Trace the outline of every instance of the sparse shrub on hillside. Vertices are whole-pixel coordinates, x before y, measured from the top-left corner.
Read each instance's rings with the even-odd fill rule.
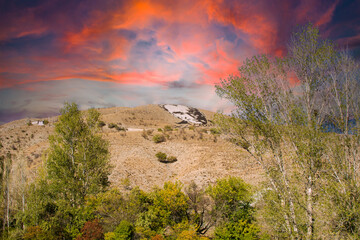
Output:
[[[143,129],[142,136],[143,137],[146,139],[148,139],[149,135],[153,135],[152,134],[154,130],[150,129],[147,130]]]
[[[220,134],[220,130],[216,128],[211,128],[210,131],[211,134],[216,135],[216,134]]]
[[[195,127],[196,128],[194,125],[190,125],[192,126],[189,126],[189,130],[195,131]]]
[[[99,121],[98,123],[98,127],[102,128],[103,127],[106,125],[104,121]]]
[[[162,132],[164,131],[160,128],[158,128],[158,132]]]
[[[160,143],[165,141],[165,139],[164,135],[157,134],[153,136],[153,141],[156,143]]]
[[[120,123],[117,124],[113,123],[109,123],[108,126],[108,128],[112,129],[113,128],[114,128],[118,131],[126,131],[126,128],[124,127],[118,126],[122,124]]]
[[[32,140],[34,138],[34,134],[31,134],[30,138],[31,137]]]
[[[177,160],[178,159],[174,156],[170,156],[166,159],[168,163],[176,162]]]
[[[148,135],[146,130],[144,128],[141,135],[144,139],[148,139]]]
[[[131,190],[132,189],[130,179],[128,178],[125,178],[121,179],[121,185],[122,185],[124,189],[129,190]]]
[[[31,120],[28,120],[27,122],[27,126],[31,126],[32,124]]]
[[[167,154],[162,152],[157,152],[155,156],[159,159],[157,160],[163,163],[172,163],[177,161],[177,158],[175,156],[171,156],[167,157]]]
[[[121,127],[117,125],[116,124],[115,129],[118,131],[125,131],[128,130],[124,127]]]
[[[172,131],[173,130],[171,126],[170,125],[166,125],[165,127],[164,125],[164,131]]]
[[[200,132],[205,133],[207,134],[208,132],[208,130],[204,128],[200,129]]]
[[[0,142],[0,149],[3,148],[2,142]]]
[[[46,118],[44,121],[43,119],[43,124],[45,125],[49,124],[49,122]]]
[[[167,158],[167,154],[162,152],[157,152],[155,155],[160,162],[165,162]]]

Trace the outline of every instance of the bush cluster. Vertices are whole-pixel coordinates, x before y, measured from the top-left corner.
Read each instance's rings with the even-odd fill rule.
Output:
[[[104,121],[99,121],[98,123],[98,127],[102,128],[103,127],[106,125]]]
[[[164,131],[172,131],[173,130],[171,126],[170,125],[166,125],[165,127],[164,125]]]
[[[112,129],[113,128],[114,128],[118,131],[126,131],[126,128],[124,127],[118,126],[117,124],[113,123],[109,123],[108,126],[108,128]]]
[[[159,161],[163,163],[172,163],[177,161],[177,158],[174,156],[167,156],[167,154],[162,152],[159,152],[154,155],[157,157],[158,161]]]
[[[162,162],[166,161],[167,157],[167,154],[162,152],[157,152],[155,155],[160,162]]]
[[[211,134],[216,135],[220,134],[220,130],[216,128],[211,128],[210,131]]]
[[[165,141],[165,136],[161,134],[157,134],[153,136],[153,139],[154,143],[160,143]]]
[[[102,225],[100,224],[98,219],[94,219],[96,220],[86,222],[81,230],[81,234],[75,239],[78,240],[95,240],[102,239],[104,238],[104,234]]]

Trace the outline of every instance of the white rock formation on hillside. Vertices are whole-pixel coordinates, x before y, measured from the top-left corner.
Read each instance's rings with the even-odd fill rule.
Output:
[[[163,104],[165,105],[158,105],[176,117],[182,120],[180,123],[189,123],[194,124],[203,125],[207,124],[207,120],[204,114],[201,113],[198,109],[181,105],[167,104]]]

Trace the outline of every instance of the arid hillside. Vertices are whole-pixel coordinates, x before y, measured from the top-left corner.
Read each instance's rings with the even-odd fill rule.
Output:
[[[212,124],[213,112],[200,110],[206,117],[208,124],[201,126],[180,123],[181,119],[177,118],[158,105],[149,105],[132,108],[120,107],[103,109],[99,109],[102,121],[106,124],[102,127],[101,134],[109,143],[110,157],[113,168],[110,179],[113,186],[126,187],[138,186],[146,190],[155,185],[161,186],[165,181],[173,181],[178,180],[186,184],[193,181],[200,185],[216,181],[216,179],[230,175],[241,176],[245,181],[257,185],[262,179],[262,172],[259,166],[242,150],[237,148],[223,139],[221,135],[214,133]],[[52,133],[57,117],[46,119],[24,119],[11,122],[0,126],[0,141],[2,146],[0,150],[0,156],[10,152],[13,156],[13,172],[16,173],[17,166],[22,163],[27,164],[30,178],[35,177],[38,168],[42,163],[49,145],[48,138]],[[178,161],[171,163],[163,163],[155,156],[159,151],[175,157]],[[156,143],[152,140],[155,135],[164,135],[165,142]],[[36,124],[38,120],[46,120],[44,125]],[[122,127],[128,130],[123,132]],[[112,125],[118,127],[108,128]]]

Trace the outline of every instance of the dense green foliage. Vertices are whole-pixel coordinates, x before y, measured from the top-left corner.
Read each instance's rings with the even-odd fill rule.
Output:
[[[155,134],[157,135],[154,135],[152,139],[153,139],[154,143],[160,143],[165,141],[165,136],[160,134]]]
[[[110,172],[110,168],[108,160],[108,149],[107,144],[97,133],[98,123],[100,114],[95,110],[92,109],[87,112],[86,116],[79,111],[76,104],[65,104],[65,106],[61,111],[62,114],[55,126],[55,134],[49,137],[50,146],[44,168],[36,180],[29,188],[29,194],[26,211],[19,213],[19,220],[24,224],[28,226],[39,226],[42,232],[45,232],[49,239],[71,239],[76,237],[85,223],[87,221],[93,217],[91,212],[85,207],[86,197],[100,193],[105,191],[109,185],[108,176]]]
[[[135,231],[134,226],[129,222],[125,220],[124,220],[120,222],[120,223],[116,228],[114,232],[114,240],[129,240],[133,239]]]
[[[174,156],[167,156],[167,154],[162,152],[158,152],[154,155],[157,157],[158,161],[159,161],[163,163],[172,163],[177,161],[177,158]]]
[[[201,239],[201,235],[207,232],[211,226],[215,226],[216,232],[225,232],[229,235],[245,237],[252,236],[248,239],[258,239],[259,231],[254,221],[254,210],[250,205],[252,201],[251,196],[250,187],[240,179],[232,177],[227,179],[219,180],[214,186],[209,186],[206,191],[193,184],[183,191],[182,186],[179,182],[166,182],[162,188],[157,187],[147,193],[142,191],[138,188],[134,188],[128,192],[122,193],[115,189],[89,197],[86,203],[86,209],[91,209],[93,216],[100,219],[105,233],[105,239]],[[228,224],[234,221],[237,221],[234,226]],[[225,209],[226,213],[222,213]]]
[[[162,162],[166,161],[167,157],[167,154],[162,152],[157,152],[155,155],[160,162]]]
[[[215,239],[218,240],[244,240],[259,239],[258,235],[259,231],[259,229],[255,224],[251,224],[249,223],[245,220],[239,220],[237,221],[230,221],[225,223],[220,227],[217,228],[215,232]]]

